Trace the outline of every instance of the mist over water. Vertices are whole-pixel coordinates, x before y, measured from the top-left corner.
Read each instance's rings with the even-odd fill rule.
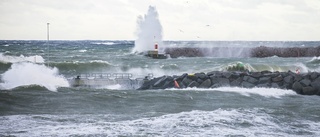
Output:
[[[161,50],[161,45],[163,45],[162,36],[162,26],[159,19],[158,13],[156,9],[156,7],[150,6],[149,5],[148,13],[143,16],[139,16],[137,22],[137,27],[136,34],[137,38],[135,41],[135,45],[132,51],[132,52],[136,53],[137,52],[139,53],[154,49],[154,44],[157,43],[160,45],[159,50]]]

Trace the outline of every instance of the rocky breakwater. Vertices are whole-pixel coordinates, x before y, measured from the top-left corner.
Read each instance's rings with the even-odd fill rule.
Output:
[[[201,48],[192,48],[188,47],[176,48],[167,48],[165,49],[165,53],[171,55],[169,56],[173,58],[182,57],[257,57],[259,58],[276,56],[281,57],[309,57],[320,56],[320,46],[316,47],[272,47],[260,46],[258,47],[251,47],[253,48],[245,47],[223,47]]]
[[[271,47],[262,46],[254,48],[251,51],[251,57],[261,57],[259,58],[266,57],[276,56],[281,57],[309,57],[320,56],[320,46],[316,47],[289,47],[285,48]]]
[[[306,95],[320,95],[320,73],[316,72],[313,72],[301,74],[297,74],[291,71],[285,72],[272,72],[268,71],[256,72],[230,72],[212,71],[214,72],[205,73],[185,74],[178,76],[164,76],[146,80],[138,90],[158,89],[177,88],[186,88],[190,87],[203,88],[231,87],[239,87],[248,88],[259,87],[272,88],[289,89],[294,91],[299,94]]]

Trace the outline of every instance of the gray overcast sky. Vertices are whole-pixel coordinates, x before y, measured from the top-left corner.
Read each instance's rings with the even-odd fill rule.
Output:
[[[320,40],[320,0],[0,0],[0,39],[46,40],[46,23],[50,21],[50,35],[51,39],[60,40],[132,40],[136,39],[135,32],[137,28],[137,16],[146,14],[149,5],[155,6],[159,14],[159,18],[163,28],[163,36],[164,40]]]

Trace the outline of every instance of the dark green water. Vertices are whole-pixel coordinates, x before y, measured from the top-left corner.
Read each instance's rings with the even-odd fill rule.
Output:
[[[215,70],[224,71],[227,66],[239,62],[246,64],[251,71],[259,71],[263,70],[280,71],[295,70],[298,66],[303,72],[320,70],[319,57],[309,58],[233,58],[228,57],[208,58],[182,58],[162,60],[155,60],[146,58],[142,55],[131,53],[133,46],[133,41],[52,41],[49,46],[43,41],[1,41],[0,47],[0,72],[1,76],[0,89],[0,135],[7,136],[11,135],[16,136],[319,136],[320,121],[319,96],[303,96],[289,90],[258,88],[251,89],[226,87],[214,89],[198,89],[194,88],[186,89],[149,90],[145,91],[124,89],[118,86],[101,88],[75,87],[69,87],[67,78],[71,78],[80,73],[111,72],[109,73],[120,72],[130,73],[137,77],[142,77],[150,73],[156,76],[201,72],[207,72]],[[205,43],[209,46],[225,45],[260,46],[261,42],[181,42],[167,42],[168,45],[174,45],[196,46]],[[320,42],[263,42],[275,46],[315,46]]]

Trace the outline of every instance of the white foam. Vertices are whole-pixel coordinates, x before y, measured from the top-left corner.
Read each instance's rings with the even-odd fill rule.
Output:
[[[117,85],[111,85],[107,86],[107,90],[108,89],[116,90],[121,89],[121,85],[119,84],[115,84]]]
[[[57,91],[58,86],[59,87],[69,87],[69,84],[67,80],[61,75],[59,75],[59,72],[57,68],[53,68],[47,67],[44,65],[29,63],[26,62],[22,63],[17,63],[13,64],[9,70],[2,74],[2,81],[5,83],[0,83],[0,87],[6,89],[12,89],[20,86],[37,85],[42,86],[52,91]]]
[[[43,63],[44,63],[44,61],[43,57],[38,55],[30,56],[26,56],[22,55],[18,56],[13,56],[5,55],[2,53],[0,53],[0,62],[9,63],[25,62]]]
[[[99,60],[93,60],[89,62],[92,63],[101,63],[111,65],[113,65],[107,61]]]
[[[291,135],[287,133],[292,131],[292,127],[297,125],[286,125],[289,123],[277,123],[278,119],[271,116],[262,109],[239,109],[218,109],[213,111],[202,111],[196,110],[188,112],[184,112],[173,114],[169,114],[157,117],[145,118],[134,120],[115,122],[104,122],[103,125],[107,125],[108,131],[105,132],[110,135],[121,136],[135,135],[168,136],[228,136],[232,135],[253,136],[261,135],[270,136],[275,135],[286,136]],[[318,129],[320,125],[315,122],[311,121],[301,120],[295,120],[293,121],[302,122],[308,125],[312,125],[312,128],[306,129],[299,129],[302,130],[309,130],[309,131],[319,135],[320,133]]]
[[[212,88],[208,89],[198,88],[194,88],[176,89],[165,89],[168,90],[187,90],[204,91],[222,92],[229,92],[238,93],[245,96],[249,96],[252,94],[254,94],[266,97],[272,97],[279,98],[283,96],[290,95],[297,95],[295,91],[283,89],[271,88],[257,88],[259,87],[251,88],[231,87],[220,87],[218,88]]]
[[[82,53],[87,52],[87,50],[80,50],[78,51]]]
[[[119,84],[113,84],[115,85],[110,85],[99,87],[96,88],[98,89],[105,89],[118,90],[122,89],[122,86]]]
[[[301,135],[301,131],[307,132],[304,135],[320,136],[320,124],[316,121],[311,121],[304,119],[293,119],[289,121],[282,121],[280,116],[270,115],[265,108],[241,109],[218,109],[211,111],[205,111],[195,110],[188,112],[184,112],[172,114],[168,114],[156,117],[143,118],[132,120],[110,122],[109,120],[111,116],[103,115],[61,115],[57,116],[47,115],[38,116],[26,115],[22,115],[4,116],[0,117],[2,121],[2,130],[4,133],[8,132],[13,135],[22,136],[53,136],[57,135],[62,136],[84,136],[88,135],[115,136],[291,136],[297,134]],[[61,119],[66,119],[62,123]]]
[[[97,42],[92,44],[103,45],[114,45],[118,43],[112,42]]]

